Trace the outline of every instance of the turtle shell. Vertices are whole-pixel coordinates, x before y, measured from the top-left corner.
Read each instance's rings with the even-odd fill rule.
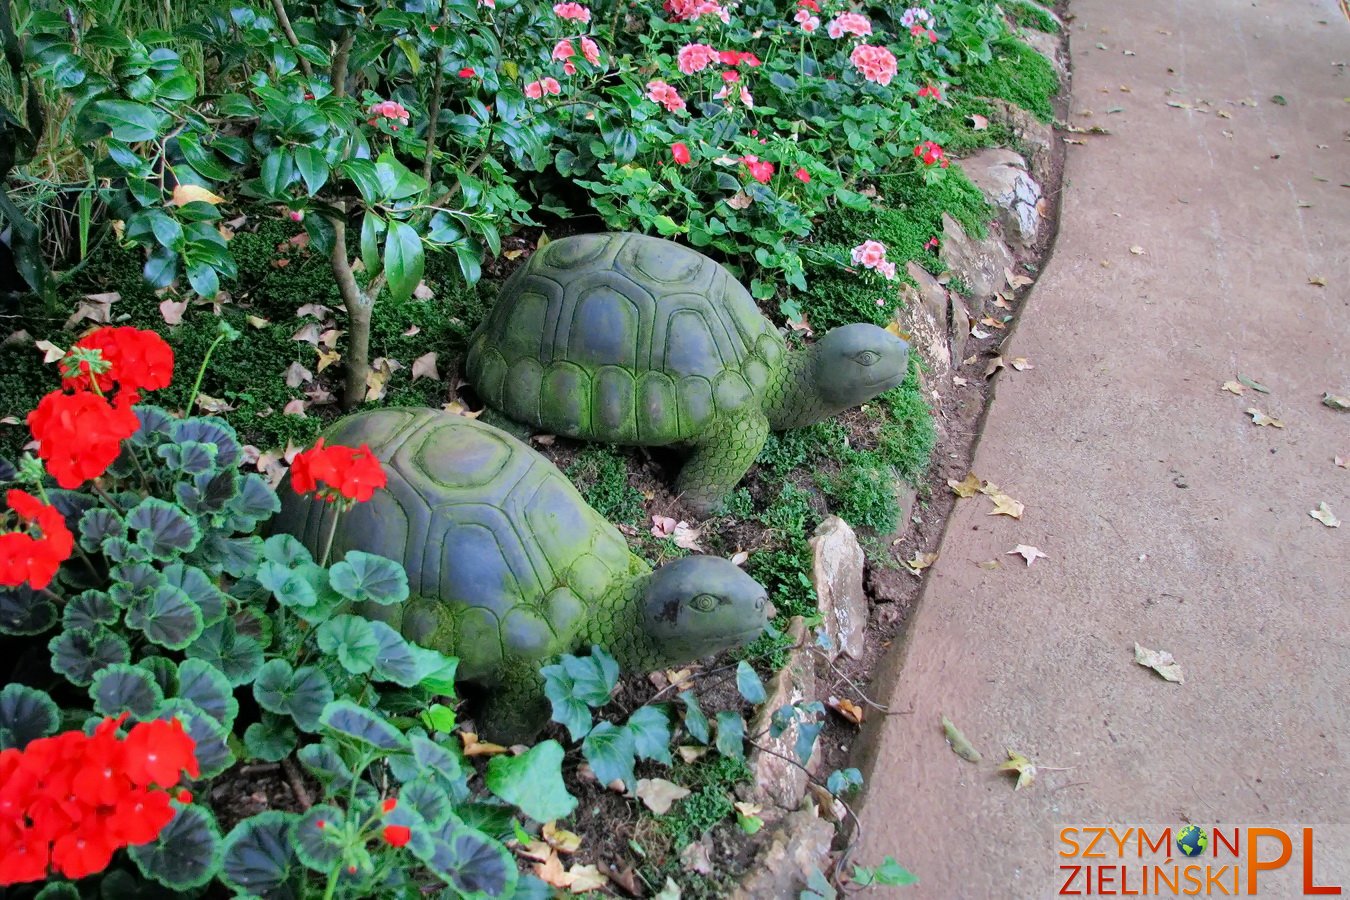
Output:
[[[630,573],[630,554],[622,535],[589,506],[562,473],[538,452],[496,428],[440,410],[382,409],[346,417],[324,433],[329,444],[368,445],[383,464],[389,484],[368,502],[356,504],[339,519],[330,559],[339,560],[349,549],[374,553],[401,562],[407,571],[412,596],[401,608],[371,609],[418,643],[458,656],[462,679],[489,682],[505,657],[540,659],[575,648],[582,624]],[[294,535],[318,557],[336,511],[333,505],[284,489],[277,529]]]
[[[760,404],[764,390],[786,353],[782,341],[748,293],[724,267],[699,252],[669,241],[635,234],[595,234],[557,239],[533,255],[504,285],[498,303],[471,340],[466,369],[482,400],[513,418],[559,434],[614,443],[660,445],[696,438],[716,415]]]

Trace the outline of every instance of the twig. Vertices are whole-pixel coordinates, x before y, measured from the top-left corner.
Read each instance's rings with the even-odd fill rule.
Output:
[[[272,0],[272,5],[282,29],[290,45],[298,51],[300,44],[284,7],[284,0]],[[306,77],[312,79],[313,73],[310,63],[303,55],[297,53],[298,62]]]
[[[834,661],[825,653],[813,646],[804,647],[814,655],[824,659],[837,676],[847,683],[865,704],[887,715],[904,715],[908,713],[898,711],[893,714],[887,706],[877,703],[869,698],[863,690],[850,677],[840,670]]]
[[[431,206],[439,206],[455,197],[460,190],[461,184],[457,179],[441,197],[432,202]],[[461,174],[464,176],[472,176],[490,154],[490,151],[486,150]]]
[[[433,165],[433,156],[436,144],[438,120],[443,99],[444,78],[443,63],[443,47],[438,45],[434,57],[435,74],[427,124],[427,137],[422,175],[424,181],[430,183]],[[438,27],[444,28],[448,22],[449,4],[445,4]]]
[[[288,756],[281,761],[281,767],[292,790],[295,798],[303,810],[307,810],[313,805],[307,790],[304,786],[301,774],[291,757]]]

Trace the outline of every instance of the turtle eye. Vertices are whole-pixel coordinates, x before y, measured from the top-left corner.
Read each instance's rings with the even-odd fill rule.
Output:
[[[691,606],[695,609],[702,612],[709,612],[715,609],[718,605],[718,597],[707,593],[696,595],[691,601]]]
[[[880,358],[880,354],[870,350],[866,350],[854,355],[853,359],[862,366],[870,366],[877,362]]]

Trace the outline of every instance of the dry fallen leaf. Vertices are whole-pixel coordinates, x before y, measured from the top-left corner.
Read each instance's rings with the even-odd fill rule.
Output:
[[[674,518],[654,515],[652,518],[653,525],[651,529],[651,534],[656,537],[661,538],[669,537],[673,534],[678,522]]]
[[[1005,515],[1015,519],[1020,519],[1024,511],[1024,504],[1006,494],[998,493],[990,496],[994,503],[996,508],[987,515]]]
[[[1337,456],[1332,459],[1335,465],[1342,468],[1350,468],[1350,457],[1343,457]]]
[[[994,570],[1001,567],[1001,563],[996,558],[976,563],[980,568],[988,570]]]
[[[269,320],[255,315],[249,315],[245,318],[248,324],[256,329],[262,329],[267,327],[271,324]]]
[[[746,551],[738,551],[730,557],[730,561],[737,566],[744,566],[748,559],[750,554]]]
[[[1280,420],[1266,414],[1255,408],[1248,408],[1245,412],[1252,417],[1253,424],[1257,426],[1270,426],[1281,429],[1285,427],[1284,423]]]
[[[985,376],[987,378],[991,376],[1000,369],[1005,368],[1005,363],[1002,357],[1000,356],[992,360],[988,365],[986,369]]]
[[[904,563],[909,573],[917,577],[921,577],[922,571],[931,566],[938,558],[938,553],[934,552],[926,553],[921,553],[916,550],[914,558],[910,560],[905,560]]]
[[[1245,387],[1238,382],[1229,380],[1222,385],[1221,390],[1229,392],[1235,395],[1241,396],[1245,391]]]
[[[1043,558],[1048,558],[1048,555],[1039,550],[1037,547],[1020,544],[1012,550],[1008,551],[1006,555],[1021,555],[1026,561],[1028,567],[1032,566],[1036,559]]]
[[[1140,665],[1154,669],[1161,676],[1167,681],[1180,684],[1184,682],[1183,671],[1170,652],[1149,650],[1136,643],[1135,648],[1135,661]]]
[[[216,414],[225,412],[235,409],[225,400],[212,397],[206,394],[198,393],[195,402],[203,411],[212,414]]]
[[[335,348],[337,342],[341,335],[346,332],[335,328],[331,328],[321,333],[317,342],[331,349]],[[394,369],[400,368],[403,366],[395,362]]]
[[[997,767],[996,771],[1000,772],[1015,773],[1017,777],[1015,791],[1033,785],[1036,775],[1036,766],[1023,755],[1009,748],[1007,750],[1008,760]]]
[[[1010,268],[1006,267],[1004,271],[1006,283],[1014,289],[1033,284],[1033,279],[1024,275],[1014,273]]]
[[[289,401],[283,409],[283,415],[292,415],[301,417],[305,417],[308,404],[305,400],[297,398]]]
[[[326,351],[320,348],[316,347],[318,362],[316,369],[317,373],[321,373],[327,368],[337,363],[341,358],[339,353],[335,351]]]
[[[414,336],[422,331],[418,325],[413,325],[403,332],[403,336]]]
[[[1238,374],[1237,378],[1240,383],[1254,390],[1264,394],[1270,394],[1270,388],[1252,378],[1243,374]]]
[[[1350,397],[1333,395],[1329,392],[1325,392],[1322,401],[1323,405],[1335,410],[1344,411],[1350,411]]]
[[[43,363],[50,364],[63,358],[66,354],[65,350],[48,340],[34,341],[34,346],[44,352]]]
[[[984,116],[976,114],[969,115],[972,125],[972,130],[977,131],[987,130],[990,121]]]
[[[659,779],[639,779],[635,794],[650,810],[658,815],[666,815],[676,801],[690,795],[690,790],[667,780]]]
[[[332,310],[325,305],[314,303],[309,303],[303,305],[296,310],[295,317],[300,318],[307,316],[311,316],[322,321]]]
[[[960,482],[950,479],[946,482],[949,486],[958,497],[964,498],[968,498],[972,497],[979,492],[981,485],[981,479],[973,472],[966,476],[966,478]]]
[[[710,854],[710,847],[702,840],[688,844],[680,855],[681,863],[686,870],[705,875],[711,874],[713,869]]]
[[[991,316],[985,316],[979,320],[981,324],[1000,330],[1006,330],[1006,324]]]
[[[962,387],[968,385],[969,383],[968,379],[958,376],[953,376],[952,380],[954,386],[958,387]]]
[[[670,876],[667,876],[664,887],[657,894],[653,895],[652,900],[681,900],[682,894],[680,887]]]
[[[570,883],[564,866],[560,858],[554,853],[550,853],[545,859],[534,866],[535,875],[553,887],[566,888]]]
[[[442,410],[450,412],[455,415],[471,419],[478,419],[482,414],[483,410],[472,411],[462,402],[458,400],[453,400],[442,405]]]
[[[1136,245],[1130,247],[1130,253],[1136,255],[1145,255],[1145,250],[1140,246]]]
[[[1328,527],[1337,528],[1341,526],[1341,521],[1332,512],[1324,500],[1316,510],[1310,511],[1309,515]]]
[[[291,340],[307,342],[317,346],[319,342],[321,331],[321,327],[319,323],[315,322],[308,322],[299,328],[292,336]]]
[[[726,200],[727,205],[734,209],[741,210],[747,208],[754,202],[752,197],[743,191],[738,191],[736,194]]]
[[[479,741],[477,733],[464,731],[459,733],[463,746],[463,752],[465,756],[487,756],[503,754],[508,752],[508,748],[497,744]]]
[[[556,851],[546,841],[536,840],[523,844],[516,844],[512,845],[517,855],[538,862],[546,862],[556,855]]]
[[[1325,277],[1321,276],[1312,276],[1308,278],[1308,284],[1315,286],[1323,287],[1327,287],[1327,281]]]
[[[677,547],[700,553],[704,550],[698,541],[703,529],[696,528],[685,522],[678,522],[673,533],[673,540]]]
[[[677,670],[673,669],[664,670],[664,675],[669,684],[673,685],[676,691],[683,691],[693,688],[693,676],[699,667],[696,666],[682,668]]]
[[[847,698],[830,697],[827,701],[827,705],[845,719],[856,725],[860,725],[864,717],[864,710],[857,704]]]
[[[174,187],[171,201],[166,205],[175,206],[182,206],[192,202],[204,202],[214,205],[223,202],[223,198],[200,186],[180,183]]]
[[[690,764],[697,761],[707,754],[709,748],[695,745],[682,745],[677,748],[677,753],[683,762]]]
[[[1016,371],[1027,371],[1036,367],[1023,357],[1013,358],[1011,365]]]
[[[438,353],[433,351],[425,354],[414,360],[411,371],[411,376],[414,383],[424,377],[437,381],[441,380],[436,367]]]
[[[426,300],[430,299],[434,296],[434,292],[428,287],[424,281],[420,281],[413,291],[413,298],[419,300]]]
[[[288,387],[295,388],[301,385],[312,381],[314,377],[313,373],[297,361],[292,363],[285,372],[285,381]]]
[[[945,715],[941,715],[941,723],[946,738],[953,752],[963,759],[973,763],[981,762],[981,755],[958,728]]]

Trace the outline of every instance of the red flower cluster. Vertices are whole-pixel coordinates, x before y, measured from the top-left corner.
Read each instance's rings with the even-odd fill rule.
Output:
[[[751,176],[757,181],[766,185],[771,179],[776,168],[772,162],[764,161],[753,155],[745,155],[740,159],[747,167]]]
[[[6,501],[23,525],[36,526],[38,535],[34,536],[30,531],[0,532],[0,586],[15,587],[27,582],[35,589],[45,588],[51,581],[62,562],[72,554],[74,539],[62,516],[57,510],[22,490],[13,489],[7,492]]]
[[[921,159],[924,164],[928,166],[939,164],[943,168],[949,167],[950,162],[946,157],[943,148],[933,141],[925,141],[915,147],[913,153],[915,157]]]
[[[128,327],[107,327],[98,329],[76,342],[62,362],[63,387],[72,391],[86,388],[91,374],[100,393],[110,394],[116,386],[130,405],[138,402],[140,391],[160,389],[170,385],[174,366],[174,354],[172,349],[156,332]],[[92,373],[90,365],[76,350],[97,350],[107,366],[105,371]]]
[[[324,438],[319,438],[313,448],[296,455],[291,468],[291,483],[294,490],[300,494],[318,491],[318,498],[332,502],[341,497],[351,501],[364,502],[371,499],[375,490],[387,486],[387,476],[368,445],[363,444],[358,450],[340,445],[324,446]]]
[[[938,101],[942,101],[942,93],[940,88],[935,85],[928,85],[919,89],[917,96],[920,98],[930,97]]]
[[[0,886],[47,879],[49,867],[65,878],[78,879],[103,870],[119,848],[151,842],[172,819],[174,812],[167,789],[177,783],[185,769],[194,778],[199,775],[194,742],[177,720],[137,723],[121,740],[116,734],[125,717],[104,720],[90,737],[79,730],[32,741],[22,750],[0,750]]]
[[[930,29],[926,29],[922,24],[915,23],[910,29],[911,35],[916,38],[921,38],[926,36],[930,43],[936,43],[938,39],[937,34]]]
[[[735,66],[744,65],[751,68],[757,67],[761,65],[761,61],[754,53],[731,50],[724,50],[719,52],[719,60],[723,65],[730,66]]]

